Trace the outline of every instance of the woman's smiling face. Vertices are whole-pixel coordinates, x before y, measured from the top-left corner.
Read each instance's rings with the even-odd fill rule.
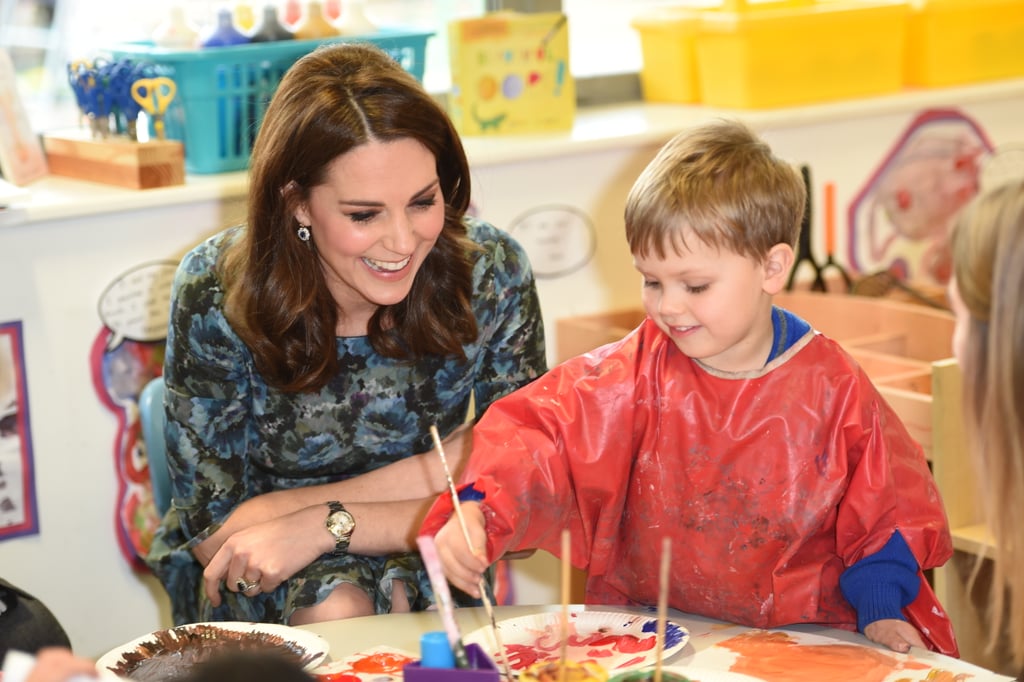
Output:
[[[368,321],[378,307],[398,303],[408,295],[415,276],[444,227],[445,209],[433,153],[415,139],[403,138],[388,142],[370,141],[338,157],[329,166],[326,182],[311,189],[308,202],[296,210],[295,217],[301,224],[309,225],[329,288],[340,309],[338,334],[346,336],[365,335]]]

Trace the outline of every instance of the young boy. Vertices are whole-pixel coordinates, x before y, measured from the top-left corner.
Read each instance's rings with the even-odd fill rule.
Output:
[[[586,602],[604,604],[656,604],[658,599],[658,557],[664,536],[673,540],[668,602],[675,609],[761,628],[809,622],[859,629],[869,638],[900,652],[924,645],[956,656],[951,626],[920,570],[943,564],[953,552],[945,513],[922,451],[853,359],[833,341],[813,331],[806,321],[772,305],[772,296],[785,287],[806,199],[801,175],[739,122],[717,121],[683,132],[668,143],[639,177],[626,201],[626,237],[643,281],[642,298],[648,318],[626,338],[569,361],[492,406],[474,430],[473,453],[463,476],[462,506],[473,548],[486,548],[486,556],[471,552],[446,495],[435,503],[421,532],[434,533],[448,578],[472,595],[487,564],[508,551],[537,547],[559,555],[561,529],[571,529],[573,565],[587,570]]]

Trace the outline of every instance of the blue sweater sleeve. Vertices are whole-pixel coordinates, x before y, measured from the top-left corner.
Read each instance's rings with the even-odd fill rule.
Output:
[[[857,627],[861,633],[868,624],[881,619],[895,619],[906,620],[902,614],[901,609],[915,600],[920,589],[919,568],[917,561],[898,529],[880,550],[874,554],[866,556],[845,570],[840,578],[840,587],[844,596],[856,611],[858,618]]]

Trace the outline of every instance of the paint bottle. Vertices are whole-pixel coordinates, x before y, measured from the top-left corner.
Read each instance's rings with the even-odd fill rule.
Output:
[[[323,12],[322,4],[317,0],[307,0],[303,6],[303,13],[298,23],[294,28],[293,32],[296,39],[314,39],[332,37],[339,35],[337,28],[328,21]]]
[[[368,35],[377,32],[377,26],[366,16],[365,9],[365,0],[347,0],[341,12],[340,19],[336,22],[339,32],[343,35]]]
[[[302,6],[300,0],[286,0],[284,4],[282,18],[284,25],[293,31],[295,26],[299,23],[302,17]]]
[[[261,22],[256,28],[251,37],[251,42],[269,42],[293,39],[293,35],[291,31],[286,28],[278,18],[278,11],[276,5],[268,4],[264,8]]]
[[[442,631],[430,631],[421,635],[420,642],[421,659],[420,666],[424,668],[440,668],[451,669],[456,667],[453,650],[448,640],[446,633]]]
[[[155,46],[176,49],[190,49],[196,46],[199,31],[188,21],[184,8],[179,4],[174,4],[169,7],[167,15],[160,21],[151,34],[151,38]]]
[[[244,0],[236,0],[233,9],[233,23],[241,32],[249,34],[253,31],[255,24],[255,15],[253,7],[250,3]]]
[[[200,40],[200,46],[204,48],[218,47],[244,44],[249,42],[249,38],[234,26],[233,14],[230,9],[223,8],[218,10],[216,24],[213,30]]]

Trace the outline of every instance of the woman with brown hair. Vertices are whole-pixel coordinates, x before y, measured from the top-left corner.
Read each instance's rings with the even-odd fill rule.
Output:
[[[534,279],[525,252],[508,234],[469,216],[470,176],[466,155],[450,120],[420,84],[379,48],[355,43],[321,48],[299,60],[284,77],[267,110],[251,156],[248,222],[207,239],[184,258],[175,280],[165,362],[167,437],[173,501],[147,560],[170,593],[175,621],[228,620],[298,623],[427,607],[434,601],[414,541],[420,519],[447,481],[428,429],[434,424],[444,437],[454,476],[461,468],[467,414],[481,415],[494,401],[546,371],[543,329]]]
[[[966,430],[979,477],[980,499],[984,500],[987,521],[995,539],[993,594],[991,622],[994,643],[1006,639],[1015,669],[1024,672],[1024,525],[1019,506],[1024,498],[1024,306],[1020,303],[1024,285],[1024,181],[1014,181],[980,195],[960,213],[952,232],[954,274],[949,285],[949,295],[956,321],[952,349],[963,371]]]

